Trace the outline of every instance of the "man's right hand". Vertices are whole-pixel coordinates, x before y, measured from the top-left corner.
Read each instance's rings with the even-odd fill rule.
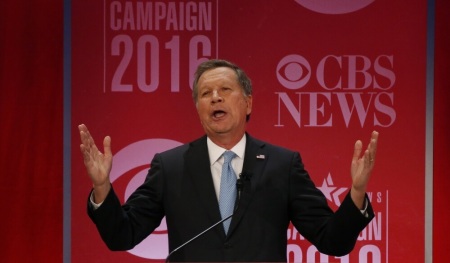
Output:
[[[92,181],[94,190],[93,192],[94,202],[99,203],[103,202],[111,188],[109,176],[112,166],[111,138],[107,135],[103,141],[104,153],[100,152],[95,144],[94,140],[90,134],[87,128],[83,123],[77,127],[79,128],[81,141],[80,148],[88,175],[89,175]]]

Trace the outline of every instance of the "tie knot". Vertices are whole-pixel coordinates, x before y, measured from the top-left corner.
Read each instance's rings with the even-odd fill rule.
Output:
[[[234,152],[230,151],[226,151],[223,153],[224,159],[224,164],[226,163],[230,163],[231,161],[236,155]]]

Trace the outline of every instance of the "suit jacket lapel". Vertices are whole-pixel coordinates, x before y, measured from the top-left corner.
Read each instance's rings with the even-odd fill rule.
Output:
[[[249,204],[263,174],[264,167],[266,164],[269,157],[264,147],[265,143],[257,140],[246,134],[247,137],[245,155],[242,173],[240,174],[247,178],[243,178],[244,182],[244,188],[242,192],[238,207],[233,216],[228,235],[232,234],[245,212]]]
[[[206,140],[206,136],[204,136],[198,140],[191,143],[189,148],[185,155],[186,173],[191,178],[195,188],[194,190],[198,197],[199,201],[204,207],[206,213],[210,219],[211,225],[221,219],[221,217],[216,194],[214,188],[211,171],[209,157]],[[224,235],[223,228],[217,226],[216,230]]]
[[[216,194],[214,188],[210,166],[209,157],[206,140],[206,135],[198,140],[191,143],[189,148],[185,155],[186,174],[191,177],[197,195],[211,221],[211,225],[216,222],[220,221],[221,217]],[[232,234],[245,212],[258,185],[268,158],[268,153],[265,151],[263,142],[257,140],[246,134],[247,138],[243,169],[241,175],[244,181],[244,188],[242,192],[238,207],[233,216],[228,235]],[[225,238],[225,232],[221,226],[217,226],[215,231]]]

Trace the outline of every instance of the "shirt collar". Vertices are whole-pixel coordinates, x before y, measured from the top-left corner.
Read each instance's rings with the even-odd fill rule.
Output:
[[[213,165],[222,155],[227,149],[221,147],[216,144],[208,137],[207,140],[208,151],[210,160],[210,164]],[[245,133],[244,135],[238,143],[231,149],[230,150],[234,152],[237,156],[238,157],[242,159],[244,158],[246,141],[246,138]]]

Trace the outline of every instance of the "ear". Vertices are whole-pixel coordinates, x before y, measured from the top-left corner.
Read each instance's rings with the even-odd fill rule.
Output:
[[[252,111],[252,95],[249,95],[245,97],[245,100],[247,104],[247,115],[249,115]]]

